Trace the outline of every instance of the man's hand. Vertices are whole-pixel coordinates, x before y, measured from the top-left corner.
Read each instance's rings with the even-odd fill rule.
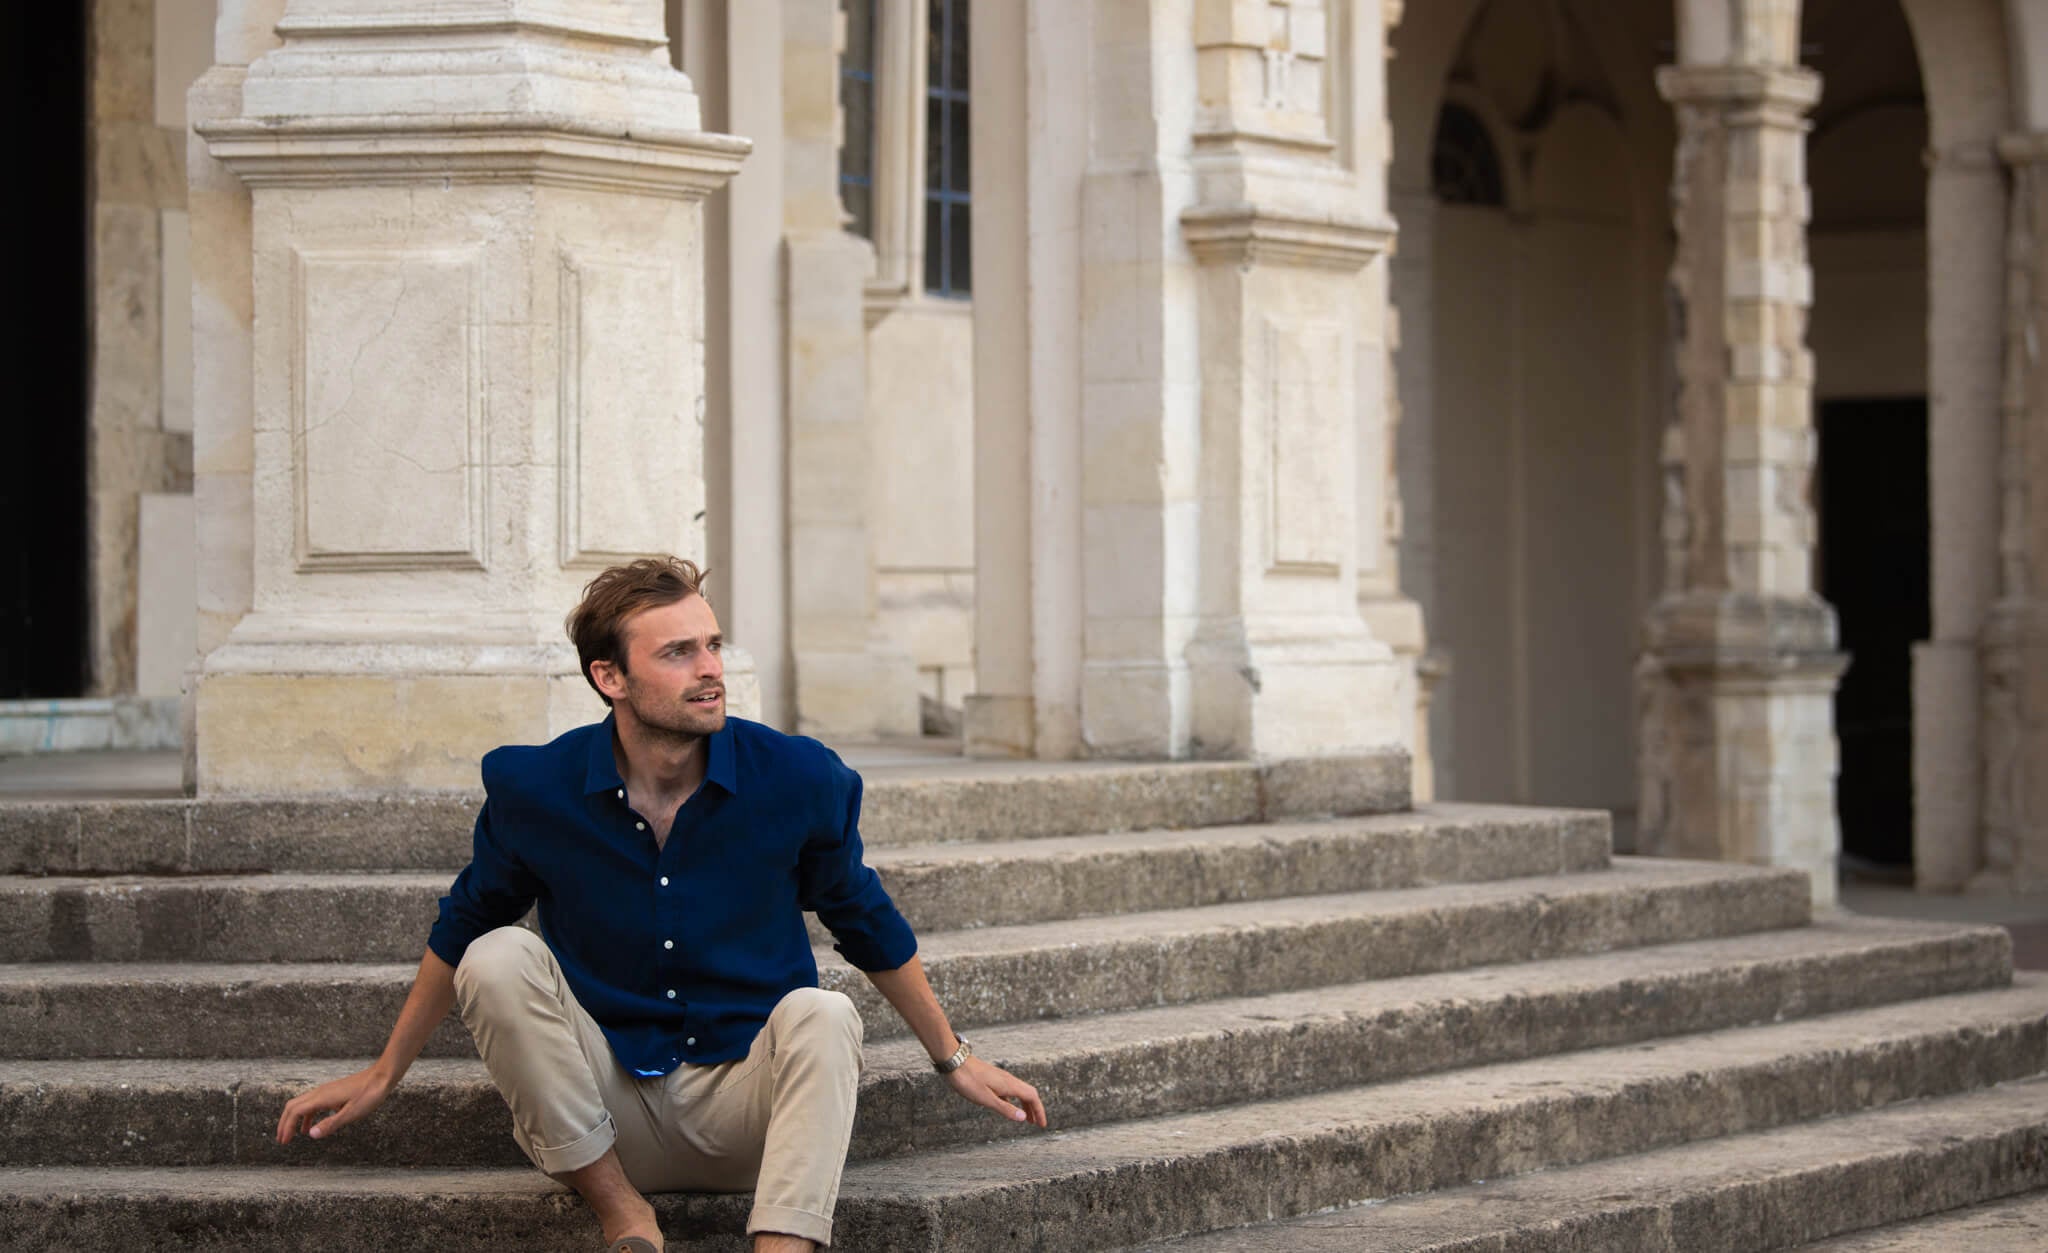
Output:
[[[963,1065],[945,1076],[952,1088],[964,1098],[999,1112],[1013,1121],[1028,1121],[1040,1129],[1047,1128],[1047,1118],[1044,1106],[1035,1088],[1001,1068],[971,1055]]]
[[[276,1138],[280,1145],[289,1143],[301,1129],[312,1139],[321,1139],[374,1111],[391,1091],[395,1083],[374,1066],[344,1077],[330,1081],[299,1095],[288,1102],[280,1118]],[[323,1113],[327,1116],[307,1127],[307,1121]]]
[[[403,1077],[438,1024],[447,1016],[454,999],[454,968],[430,950],[425,953],[411,989],[381,1058],[369,1068],[311,1089],[288,1102],[280,1118],[275,1139],[282,1146],[302,1130],[312,1139],[322,1139],[375,1110]],[[308,1121],[324,1113],[328,1115],[307,1127]]]

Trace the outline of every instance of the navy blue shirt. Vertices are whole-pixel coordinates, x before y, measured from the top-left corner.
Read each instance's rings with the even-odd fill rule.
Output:
[[[743,1057],[774,1006],[787,992],[819,982],[802,911],[816,911],[849,963],[869,972],[899,968],[916,953],[915,936],[863,859],[858,827],[861,779],[824,745],[734,717],[709,738],[706,780],[676,813],[667,841],[658,849],[649,822],[630,807],[614,758],[612,717],[568,732],[545,746],[499,747],[481,762],[487,798],[475,825],[473,858],[444,897],[427,946],[452,967],[477,936],[519,920],[536,903],[541,930],[578,1001],[603,1030],[619,1063],[644,1076],[666,1074],[682,1063],[709,1064]]]

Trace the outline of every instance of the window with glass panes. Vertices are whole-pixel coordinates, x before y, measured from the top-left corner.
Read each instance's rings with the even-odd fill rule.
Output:
[[[969,0],[929,0],[929,33],[924,260],[926,291],[940,296],[965,297],[971,293],[971,214],[969,174]]]
[[[875,141],[875,55],[878,0],[839,0],[846,24],[846,46],[840,61],[840,102],[843,118],[843,137],[839,157],[839,180],[842,202],[851,218],[847,229],[865,238],[874,239],[872,215]]]

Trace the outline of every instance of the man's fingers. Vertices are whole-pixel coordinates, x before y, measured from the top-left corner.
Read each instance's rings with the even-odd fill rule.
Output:
[[[1006,1075],[1014,1089],[1006,1095],[1022,1104],[1026,1117],[1033,1125],[1043,1128],[1047,1126],[1044,1105],[1035,1088],[1029,1084]]]
[[[977,1085],[969,1094],[972,1099],[1014,1121],[1024,1115],[992,1087],[984,1085]]]
[[[308,1133],[310,1137],[317,1139],[323,1138],[356,1120],[362,1113],[360,1096],[350,1100],[313,1126]]]
[[[1032,1124],[1042,1129],[1048,1126],[1044,1103],[1035,1089],[1029,1084],[1020,1084],[1021,1090],[1018,1094],[1018,1099],[1022,1101],[1029,1120]]]

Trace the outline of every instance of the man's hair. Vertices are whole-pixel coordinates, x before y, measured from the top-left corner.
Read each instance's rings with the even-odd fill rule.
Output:
[[[708,572],[687,559],[668,557],[644,558],[603,570],[584,587],[581,600],[565,620],[565,630],[576,646],[583,675],[608,707],[613,703],[597,686],[591,672],[592,663],[601,660],[610,661],[623,672],[627,661],[621,627],[628,618],[643,610],[675,603],[691,595],[704,595],[702,587]]]

